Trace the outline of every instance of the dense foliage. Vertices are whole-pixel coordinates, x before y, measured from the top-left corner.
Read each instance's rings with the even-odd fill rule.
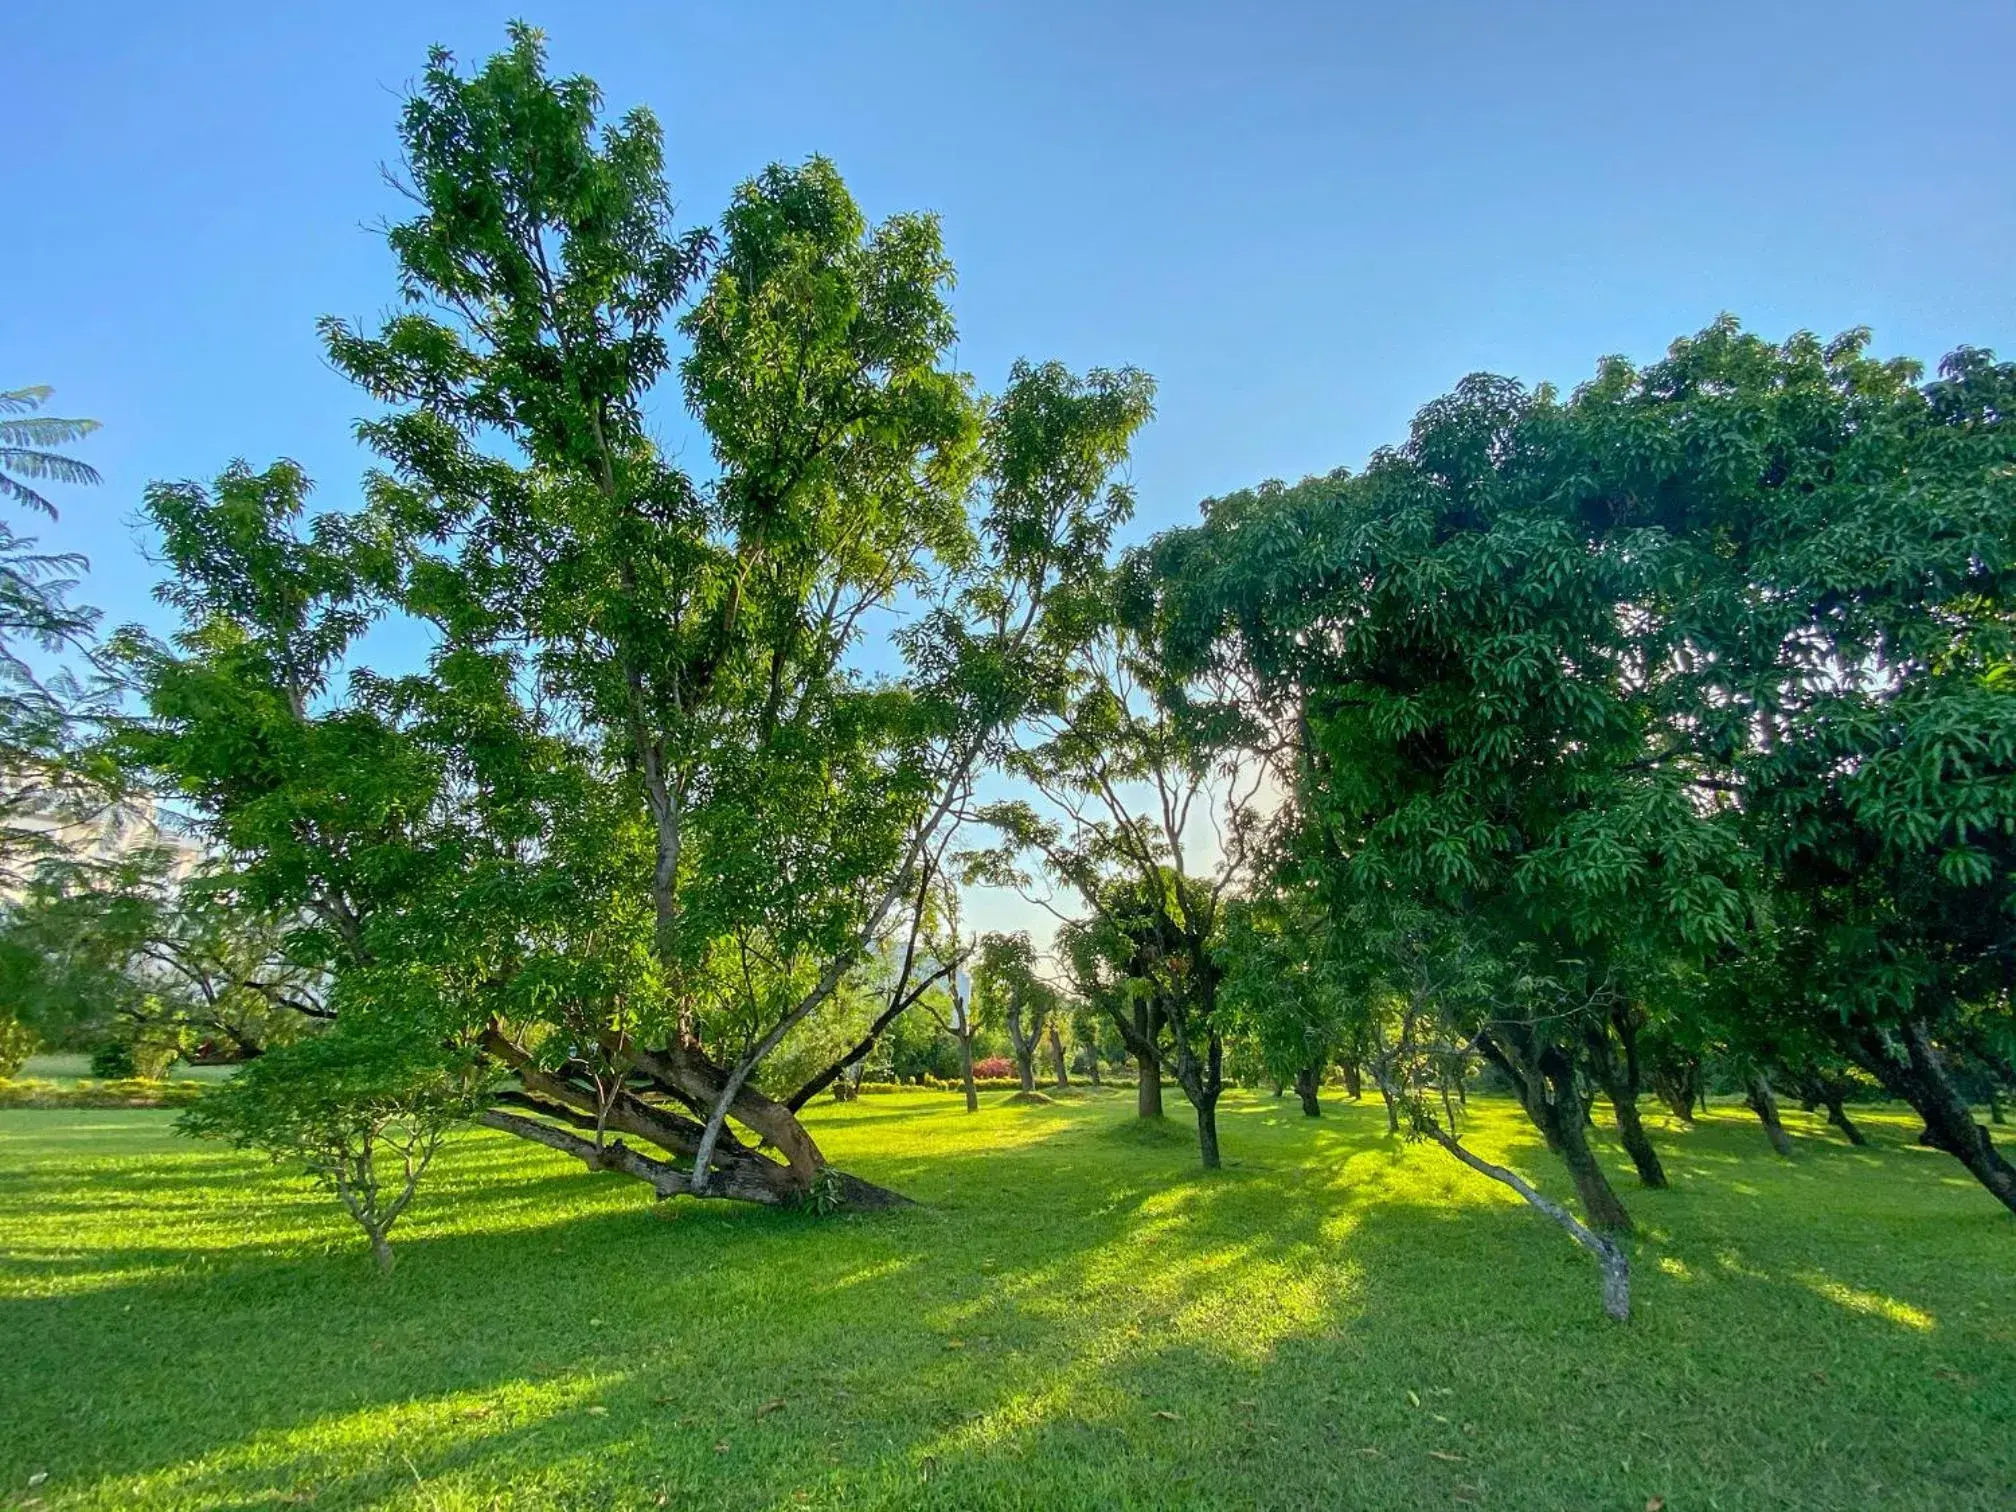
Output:
[[[329,359],[386,408],[361,431],[384,460],[360,511],[306,516],[307,480],[291,465],[228,468],[213,487],[158,485],[147,506],[175,575],[163,591],[185,626],[172,647],[131,634],[124,652],[151,710],[128,740],[134,758],[196,812],[247,904],[293,921],[286,952],[322,973],[337,1022],[481,1060],[510,1078],[479,1120],[674,1191],[772,1202],[893,1200],[831,1170],[794,1110],[823,1080],[768,1092],[758,1070],[795,1032],[847,1007],[922,909],[957,808],[1076,632],[1070,606],[1130,502],[1109,480],[1150,401],[1139,374],[1019,364],[993,399],[951,366],[950,266],[929,216],[869,224],[825,161],[769,169],[740,188],[718,231],[675,229],[656,124],[642,111],[604,125],[592,85],[548,76],[537,35],[519,28],[511,49],[468,76],[437,52],[401,124],[416,215],[390,232],[407,306],[376,333],[325,323]],[[359,635],[383,615],[425,626],[431,648],[422,671],[391,676],[359,661]],[[649,403],[674,386],[712,449],[712,476],[691,477],[655,439]],[[885,671],[864,671],[863,644],[880,644]]]

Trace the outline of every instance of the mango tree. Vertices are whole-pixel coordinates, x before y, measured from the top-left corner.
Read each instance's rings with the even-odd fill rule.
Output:
[[[832,1170],[796,1112],[803,1089],[764,1088],[759,1073],[780,1042],[822,1009],[917,906],[971,784],[1075,640],[1067,604],[1131,503],[1109,479],[1151,404],[1144,376],[1019,363],[991,401],[951,365],[950,264],[928,215],[868,224],[828,162],[770,168],[738,190],[718,232],[675,229],[657,124],[642,110],[605,123],[592,83],[548,76],[537,34],[519,27],[509,49],[467,77],[437,50],[401,122],[413,216],[389,232],[404,307],[374,332],[325,321],[327,354],[379,407],[359,432],[383,460],[361,510],[303,519],[307,481],[288,464],[149,491],[184,628],[171,646],[129,636],[126,650],[149,699],[132,750],[192,807],[257,904],[299,922],[293,949],[325,970],[337,1019],[386,1020],[424,1044],[470,1047],[505,1083],[476,1121],[642,1180],[657,1193],[873,1206],[893,1195]],[[660,438],[653,402],[680,394],[712,467],[695,477]],[[419,629],[420,670],[380,671],[361,633],[382,617]]]

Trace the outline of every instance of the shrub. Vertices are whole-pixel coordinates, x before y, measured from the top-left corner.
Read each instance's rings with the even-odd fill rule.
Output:
[[[0,1081],[15,1076],[37,1047],[37,1038],[33,1032],[10,1015],[0,1015]]]
[[[862,1082],[853,1090],[859,1094],[873,1095],[920,1089],[952,1093],[963,1093],[964,1085],[963,1080],[947,1080],[925,1076],[912,1083],[883,1080]],[[1019,1076],[984,1077],[975,1076],[976,1090],[987,1091],[1020,1090]]]
[[[90,1054],[89,1069],[92,1077],[104,1079],[129,1078],[135,1075],[131,1047],[124,1042],[109,1041],[96,1047]]]
[[[1005,1078],[1014,1080],[1019,1088],[1019,1078],[1016,1065],[1011,1059],[1001,1056],[993,1056],[976,1061],[972,1068],[977,1081],[996,1080]]]

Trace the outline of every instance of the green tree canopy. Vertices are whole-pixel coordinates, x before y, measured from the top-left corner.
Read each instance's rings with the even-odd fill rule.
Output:
[[[437,50],[401,124],[416,214],[390,233],[406,306],[374,333],[326,321],[329,356],[385,409],[360,430],[384,460],[361,512],[305,517],[305,480],[287,464],[149,492],[185,625],[173,647],[128,639],[152,712],[132,743],[143,761],[198,807],[255,902],[302,919],[298,944],[325,964],[338,1017],[397,1017],[432,1044],[473,1043],[516,1078],[482,1120],[672,1191],[787,1202],[817,1191],[864,1203],[888,1196],[831,1172],[787,1099],[763,1093],[754,1072],[787,1036],[826,1006],[918,902],[973,782],[1077,632],[1067,608],[1131,501],[1109,478],[1150,408],[1142,375],[1019,363],[991,400],[951,365],[950,264],[928,215],[868,223],[828,162],[770,168],[739,189],[717,232],[676,229],[656,122],[642,110],[605,123],[593,84],[548,75],[537,33],[518,27],[509,49],[468,75]],[[359,634],[385,613],[420,621],[434,646],[423,671],[387,676],[360,662]],[[710,441],[712,473],[692,475],[655,439],[649,407],[676,392]]]

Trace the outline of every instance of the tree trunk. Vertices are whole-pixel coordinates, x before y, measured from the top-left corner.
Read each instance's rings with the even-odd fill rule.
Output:
[[[970,1031],[958,1036],[961,1056],[961,1063],[966,1109],[969,1113],[978,1112],[979,1102],[973,1066],[972,1035]]]
[[[1201,1064],[1187,1037],[1187,1026],[1182,1018],[1171,1015],[1176,1057],[1175,1073],[1178,1082],[1196,1112],[1201,1161],[1206,1169],[1219,1169],[1220,1159],[1215,1110],[1222,1088],[1223,1040],[1216,1028],[1206,1028],[1206,1053]]]
[[[1137,1087],[1137,1116],[1144,1119],[1160,1119],[1164,1117],[1160,1058],[1151,1048],[1159,1031],[1156,1012],[1151,1004],[1144,1000],[1135,1002],[1133,1023],[1135,1058],[1139,1075]]]
[[[1648,1188],[1663,1189],[1669,1184],[1660,1159],[1644,1127],[1634,1097],[1612,1103],[1621,1141],[1632,1159],[1642,1185]]]
[[[1963,1098],[1952,1085],[1922,1023],[1910,1019],[1898,1031],[1904,1053],[1901,1060],[1884,1035],[1873,1029],[1862,1030],[1853,1044],[1858,1058],[1894,1096],[1904,1099],[1925,1121],[1927,1133],[1935,1147],[1955,1156],[1981,1184],[2010,1210],[2016,1213],[2016,1168],[1995,1148],[1988,1129],[1977,1123]]]
[[[394,1253],[384,1233],[380,1230],[371,1229],[367,1230],[373,1255],[381,1275],[389,1274],[393,1269],[395,1261]]]
[[[1203,1098],[1196,1103],[1196,1119],[1199,1141],[1201,1163],[1206,1170],[1221,1169],[1221,1160],[1215,1116],[1216,1095],[1211,1095]]]
[[[1160,1119],[1165,1117],[1159,1066],[1151,1060],[1141,1060],[1140,1065],[1140,1074],[1137,1086],[1137,1117],[1144,1119]]]
[[[1617,1234],[1633,1232],[1633,1221],[1608,1181],[1587,1139],[1587,1127],[1578,1110],[1563,1110],[1555,1116],[1557,1152],[1567,1166],[1590,1226],[1600,1232]]]
[[[1749,1080],[1746,1101],[1759,1118],[1764,1127],[1772,1147],[1779,1155],[1788,1158],[1794,1155],[1792,1143],[1781,1121],[1775,1097],[1767,1076],[1761,1071],[1753,1074]]]
[[[1824,1099],[1827,1121],[1844,1135],[1852,1146],[1860,1147],[1868,1145],[1868,1139],[1847,1113],[1840,1093],[1830,1092]]]
[[[819,1150],[790,1105],[773,1100],[745,1082],[734,1092],[734,1118],[785,1159],[780,1165],[725,1129],[713,1147],[704,1192],[693,1193],[692,1163],[699,1158],[705,1128],[688,1114],[701,1111],[726,1088],[728,1074],[696,1047],[676,1041],[656,1051],[610,1036],[603,1045],[630,1073],[644,1077],[687,1110],[648,1101],[619,1085],[608,1102],[583,1080],[586,1070],[578,1061],[553,1072],[534,1064],[528,1053],[494,1027],[481,1037],[484,1051],[517,1073],[519,1089],[500,1092],[498,1100],[532,1110],[537,1119],[491,1107],[473,1120],[576,1156],[592,1169],[615,1171],[647,1182],[662,1198],[684,1192],[775,1205],[800,1202],[816,1183],[825,1183],[846,1208],[898,1206],[907,1199],[827,1167]],[[611,1133],[630,1134],[658,1147],[674,1159],[647,1156],[605,1136]],[[588,1139],[554,1122],[593,1133]]]
[[[1604,1233],[1629,1233],[1634,1228],[1629,1214],[1609,1183],[1588,1142],[1586,1120],[1573,1058],[1559,1046],[1546,1042],[1529,1026],[1502,1023],[1477,1036],[1476,1047],[1511,1080],[1529,1117],[1553,1151],[1566,1164],[1590,1227]]]
[[[1360,1070],[1356,1060],[1346,1060],[1341,1067],[1347,1097],[1354,1102],[1362,1098],[1362,1083]]]
[[[1313,1118],[1320,1117],[1322,1112],[1319,1100],[1318,1068],[1311,1066],[1297,1070],[1295,1081],[1296,1090],[1305,1116]]]
[[[1852,1146],[1866,1146],[1867,1138],[1849,1116],[1844,1105],[1846,1083],[1843,1078],[1810,1067],[1801,1075],[1801,1098],[1807,1111],[1812,1112],[1824,1107],[1827,1122],[1841,1132]]]
[[[1091,1085],[1096,1088],[1103,1087],[1099,1058],[1097,1049],[1095,1045],[1088,1048],[1088,1074]]]
[[[1621,1246],[1609,1235],[1592,1231],[1559,1204],[1546,1197],[1510,1169],[1480,1158],[1461,1144],[1454,1136],[1434,1126],[1431,1121],[1426,1132],[1461,1162],[1489,1178],[1508,1186],[1530,1205],[1563,1228],[1577,1244],[1589,1251],[1597,1260],[1602,1281],[1602,1305],[1607,1316],[1618,1322],[1629,1321],[1629,1258]]]
[[[1048,1040],[1054,1062],[1055,1084],[1058,1088],[1068,1088],[1070,1085],[1061,1036],[1054,1021],[1048,1028]]]
[[[691,1192],[691,1171],[633,1149],[620,1139],[604,1142],[496,1106],[476,1114],[473,1122],[537,1142],[581,1160],[589,1169],[616,1172],[644,1181],[662,1199]],[[792,1182],[790,1170],[764,1158],[744,1146],[731,1146],[717,1145],[712,1182],[706,1195],[772,1206],[788,1206],[803,1200],[804,1190]],[[841,1207],[851,1210],[868,1210],[910,1205],[906,1197],[825,1166],[820,1173],[830,1183]]]
[[[1601,1025],[1591,1025],[1587,1035],[1591,1062],[1598,1081],[1610,1101],[1621,1141],[1633,1162],[1642,1186],[1653,1189],[1665,1189],[1669,1184],[1661,1162],[1644,1128],[1637,1106],[1637,1087],[1626,1065],[1620,1065],[1610,1041],[1608,1027]]]
[[[1396,1103],[1383,1075],[1379,1079],[1382,1096],[1384,1102],[1388,1125],[1387,1132],[1389,1136],[1397,1135],[1400,1131],[1400,1123],[1398,1118]]]
[[[1705,1099],[1700,1098],[1699,1066],[1692,1058],[1686,1058],[1681,1065],[1661,1064],[1653,1066],[1648,1078],[1652,1089],[1681,1123],[1692,1125],[1697,1100],[1705,1106]]]

